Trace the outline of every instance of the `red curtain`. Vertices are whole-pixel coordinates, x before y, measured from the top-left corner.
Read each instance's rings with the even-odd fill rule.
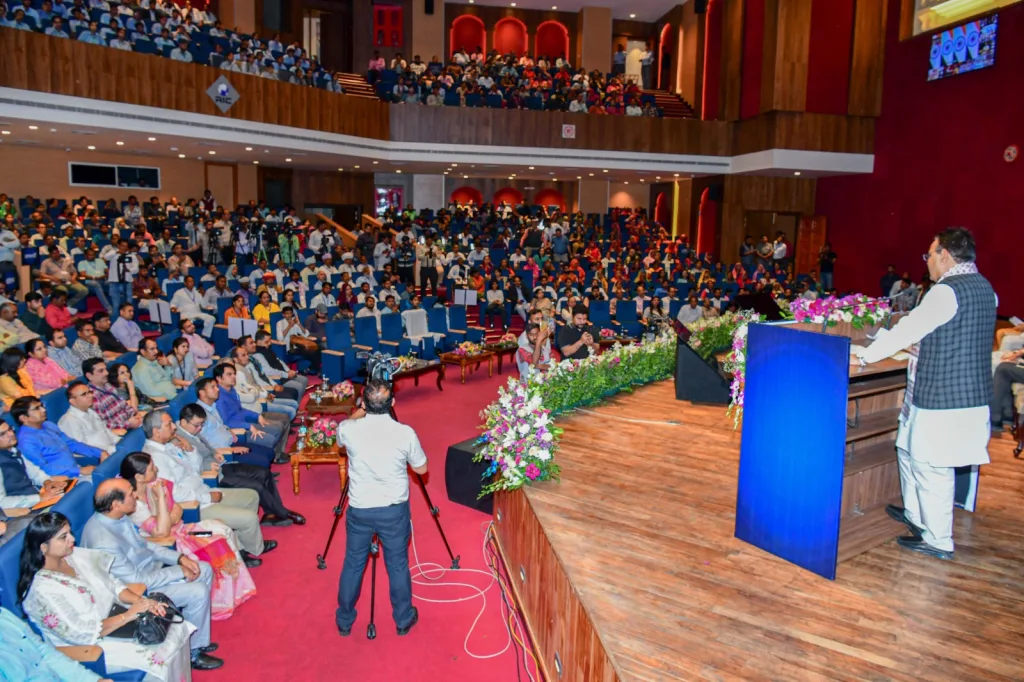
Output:
[[[723,19],[722,0],[709,0],[705,17],[706,25],[704,71],[702,102],[702,119],[707,120],[716,119],[718,115],[721,62]]]
[[[670,89],[670,83],[662,84],[662,66],[667,60],[671,69],[672,66],[671,53],[673,42],[671,24],[667,24],[662,27],[659,37],[658,53],[657,72],[657,83],[656,87],[659,89]]]
[[[855,0],[812,0],[807,87],[806,112],[842,115],[847,114],[852,51],[854,10]]]
[[[513,187],[506,187],[496,191],[492,199],[492,203],[497,205],[504,201],[511,205],[513,207],[523,203],[523,194]]]
[[[562,212],[566,211],[566,204],[564,196],[560,191],[549,188],[539,191],[534,197],[534,204],[542,206],[559,206]]]
[[[568,29],[562,24],[556,21],[546,21],[538,26],[535,35],[535,52],[537,56],[544,55],[552,61],[559,57],[566,57],[569,52],[569,40]]]
[[[473,52],[478,46],[486,51],[486,31],[482,20],[472,15],[461,15],[453,21],[450,32],[450,54],[454,54],[459,48],[464,48],[469,52]]]
[[[760,113],[760,109],[765,21],[765,0],[746,0],[744,18],[740,117],[744,119],[756,116]]]
[[[667,228],[670,220],[668,209],[668,203],[666,195],[664,192],[660,192],[657,196],[655,202],[654,221]]]
[[[513,53],[518,56],[526,54],[528,46],[528,37],[525,25],[517,19],[507,17],[498,21],[494,29],[494,48],[500,54]]]
[[[478,206],[483,205],[483,198],[482,194],[478,189],[471,187],[464,186],[453,190],[450,196],[451,201],[464,204],[471,202]]]
[[[710,199],[710,189],[706,188],[701,195],[698,223],[697,250],[699,254],[714,252],[717,238],[716,232],[718,209],[717,202]]]

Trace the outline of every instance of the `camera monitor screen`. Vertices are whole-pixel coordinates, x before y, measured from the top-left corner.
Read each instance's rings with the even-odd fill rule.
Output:
[[[932,38],[928,81],[936,80],[992,66],[995,60],[998,19],[998,14],[978,19],[936,34]]]

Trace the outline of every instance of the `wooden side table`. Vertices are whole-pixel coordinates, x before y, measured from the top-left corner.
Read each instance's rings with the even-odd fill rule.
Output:
[[[507,356],[511,365],[515,367],[515,355],[518,349],[517,345],[508,346],[494,345],[487,345],[486,347],[489,352],[492,352],[497,360],[498,373],[502,375],[503,369],[503,360]]]
[[[300,492],[300,466],[305,464],[307,469],[316,464],[337,464],[340,486],[343,491],[347,481],[347,454],[345,449],[335,445],[328,448],[305,448],[301,450],[296,449],[290,455],[290,460],[292,472],[293,491],[297,496]]]
[[[443,364],[460,365],[461,375],[461,383],[465,384],[467,367],[471,366],[476,370],[485,360],[488,364],[488,377],[493,376],[494,362],[494,353],[488,351],[474,355],[457,355],[453,353],[444,353],[439,356]]]

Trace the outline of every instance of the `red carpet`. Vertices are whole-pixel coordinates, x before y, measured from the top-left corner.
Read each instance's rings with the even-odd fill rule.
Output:
[[[516,665],[511,645],[505,653],[487,660],[477,660],[464,653],[464,640],[483,603],[479,597],[452,604],[428,603],[416,597],[452,600],[471,596],[475,590],[455,587],[424,587],[414,584],[414,605],[419,609],[419,622],[406,637],[397,637],[391,616],[386,571],[379,559],[376,611],[377,638],[371,642],[365,636],[369,610],[370,579],[368,566],[358,607],[359,615],[350,638],[339,637],[334,622],[337,585],[346,546],[343,520],[328,555],[328,570],[318,571],[315,558],[326,542],[340,490],[336,467],[322,466],[301,470],[301,495],[293,496],[290,466],[275,466],[286,505],[308,517],[307,525],[264,529],[266,538],[279,540],[279,548],[264,557],[264,564],[252,571],[258,590],[257,596],[239,608],[234,618],[213,624],[213,637],[226,664],[218,671],[193,673],[196,680],[214,682],[233,680],[399,680],[408,681],[485,679],[500,682],[516,679]],[[432,381],[400,385],[395,408],[400,419],[415,428],[429,459],[428,489],[454,553],[461,556],[461,567],[487,570],[481,550],[488,516],[448,502],[445,490],[444,465],[447,446],[477,434],[480,410],[495,397],[497,387],[508,379],[509,367],[505,365],[505,375],[488,378],[484,367],[468,377],[466,385],[459,385],[457,373],[450,372],[441,394]],[[486,609],[466,646],[477,656],[501,652],[508,639],[501,611],[501,594],[496,584],[486,593]],[[410,495],[415,541],[421,562],[451,565],[419,488],[413,480]],[[440,581],[469,583],[482,588],[491,583],[487,575],[450,571]]]

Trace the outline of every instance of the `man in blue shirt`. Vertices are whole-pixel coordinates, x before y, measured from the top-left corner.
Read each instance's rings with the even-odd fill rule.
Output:
[[[619,43],[617,51],[613,54],[613,62],[612,75],[621,75],[625,73],[625,69],[627,54],[626,56],[625,46]]]
[[[557,228],[554,235],[551,239],[551,244],[553,256],[553,260],[558,263],[568,263],[569,240],[568,237],[564,236],[561,229]]]
[[[42,640],[30,629],[29,625],[5,608],[0,608],[0,669],[3,680],[61,680],[67,682],[95,682],[101,678]]]
[[[114,337],[129,351],[137,351],[141,346],[143,335],[140,327],[134,320],[134,307],[129,301],[121,304],[118,318],[112,325],[110,330]]]
[[[14,29],[28,31],[33,31],[32,27],[24,20],[26,16],[24,12],[20,7],[14,10],[12,19],[3,21],[3,25]]]
[[[18,441],[21,451],[25,458],[49,476],[65,476],[72,478],[90,474],[97,464],[108,457],[109,453],[71,438],[62,432],[56,424],[46,420],[47,415],[45,406],[35,397],[27,396],[16,399],[11,407],[11,416],[20,426],[18,432]],[[77,454],[88,466],[80,466],[76,458]]]
[[[94,21],[90,21],[88,25],[88,29],[84,31],[78,36],[78,40],[89,44],[106,46],[106,42],[102,35],[98,30],[98,22]]]
[[[289,460],[284,451],[291,421],[286,415],[279,413],[260,414],[243,407],[235,387],[236,379],[236,368],[229,362],[218,364],[214,369],[213,375],[219,387],[219,393],[216,400],[217,410],[224,424],[233,429],[249,429],[255,443],[273,446],[276,456],[274,463],[285,463]],[[265,434],[266,440],[261,442],[260,432]],[[259,428],[253,434],[253,427],[257,425]]]
[[[206,412],[206,419],[199,435],[215,449],[229,448],[243,445],[249,449],[248,453],[235,455],[235,461],[267,468],[275,457],[274,448],[275,444],[267,433],[256,428],[255,424],[250,424],[248,429],[237,435],[234,430],[225,424],[218,410],[217,404],[221,389],[216,379],[205,377],[196,382],[197,402]]]
[[[59,16],[55,16],[50,27],[45,30],[45,34],[53,37],[64,38],[66,39],[70,37],[67,32],[63,29],[63,19]]]

